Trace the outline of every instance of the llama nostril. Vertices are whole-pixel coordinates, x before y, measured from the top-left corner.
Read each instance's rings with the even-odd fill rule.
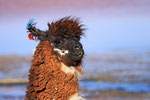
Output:
[[[79,53],[79,56],[82,56],[83,54],[83,52],[81,50]]]
[[[79,46],[77,45],[73,47],[76,49],[79,49]]]

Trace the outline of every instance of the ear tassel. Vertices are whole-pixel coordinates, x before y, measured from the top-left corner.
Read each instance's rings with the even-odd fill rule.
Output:
[[[39,37],[37,36],[36,35],[35,39],[34,38],[33,33],[29,33],[28,36],[29,39],[31,40],[36,40],[37,42]]]
[[[34,20],[33,18],[29,20],[27,24],[27,29],[30,29],[32,25],[35,20],[35,18]]]
[[[29,20],[27,24],[27,28],[29,31],[30,32],[34,21],[33,17],[32,19]],[[33,33],[32,32],[30,33],[28,34],[28,38],[31,40],[35,40],[33,37]]]
[[[41,30],[36,28],[35,25],[34,21],[35,21],[33,18],[29,20],[27,24],[27,28],[28,32],[31,32],[28,34],[28,38],[31,40],[35,40],[36,41],[41,40],[41,41],[45,40],[46,36],[46,32],[45,31],[41,31]]]
[[[28,37],[30,40],[34,40],[33,37],[33,33],[29,33],[28,36]]]

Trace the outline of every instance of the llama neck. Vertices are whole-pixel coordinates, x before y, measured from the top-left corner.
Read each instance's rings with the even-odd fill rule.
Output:
[[[81,67],[79,66],[75,68],[70,67],[70,68],[62,64],[57,58],[57,56],[52,53],[52,50],[48,41],[42,41],[44,42],[40,42],[36,49],[34,56],[34,58],[32,61],[32,65],[29,72],[30,72],[29,77],[29,86],[27,87],[27,91],[26,100],[74,100],[70,98],[75,98],[78,96],[76,96],[79,90],[78,85],[78,76],[77,71],[81,72]],[[76,100],[78,100],[77,98]]]

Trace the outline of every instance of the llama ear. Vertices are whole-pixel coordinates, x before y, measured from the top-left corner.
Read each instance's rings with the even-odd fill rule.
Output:
[[[49,29],[51,29],[51,27],[50,23],[46,24],[48,25]]]
[[[46,40],[48,36],[47,35],[47,31],[43,31],[39,29],[38,29],[35,27],[36,23],[32,21],[34,21],[34,19],[32,19],[28,21],[30,22],[27,23],[27,29],[29,33],[28,36],[30,40],[38,40],[42,41]]]
[[[65,17],[55,22],[52,22],[50,25],[48,22],[49,32],[51,35],[60,36],[64,36],[76,38],[78,40],[80,40],[81,36],[82,34],[83,36],[83,31],[86,29],[82,27],[85,25],[80,24],[79,18],[72,18],[69,16],[70,17]]]

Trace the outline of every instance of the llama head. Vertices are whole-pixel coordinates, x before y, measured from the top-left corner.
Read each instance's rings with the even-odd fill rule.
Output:
[[[43,31],[35,27],[35,23],[33,23],[33,19],[32,21],[31,19],[27,25],[27,28],[29,32],[32,32],[28,35],[29,37],[29,39],[36,40],[44,41],[47,40],[49,41],[55,55],[57,55],[59,61],[63,62],[65,65],[70,66],[77,66],[81,64],[84,53],[84,51],[81,43],[80,42],[81,35],[83,35],[83,30],[85,30],[81,27],[84,25],[80,25],[79,20],[79,19],[69,17],[65,17],[55,22],[49,23],[48,24],[49,29],[47,31]]]
[[[52,36],[50,40],[51,41],[51,45],[55,54],[57,55],[59,60],[63,62],[65,65],[70,66],[77,66],[81,64],[81,60],[83,57],[84,53],[82,45],[77,39],[68,37],[68,38],[60,36],[61,37],[57,36],[59,37],[54,37]]]

